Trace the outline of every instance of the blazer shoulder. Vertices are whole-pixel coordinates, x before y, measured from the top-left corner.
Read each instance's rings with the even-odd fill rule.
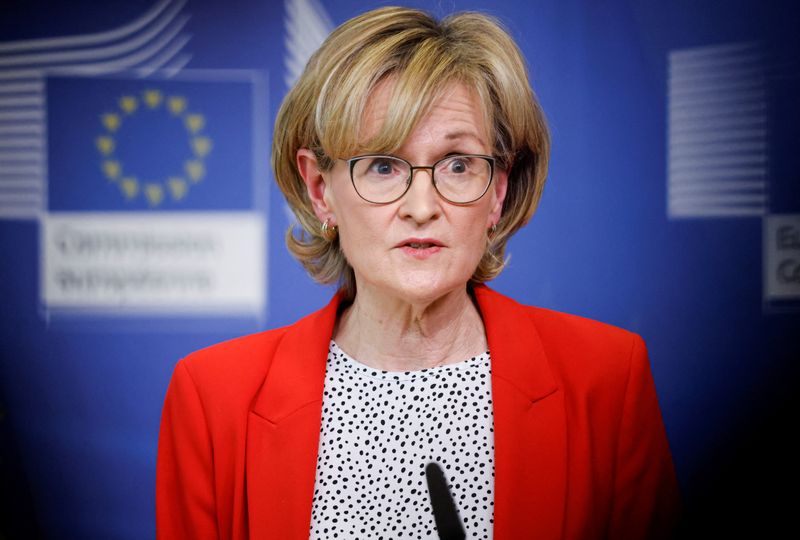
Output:
[[[494,324],[501,324],[512,329],[514,333],[533,333],[540,343],[548,363],[558,379],[564,383],[573,382],[593,386],[609,379],[626,380],[633,362],[647,362],[646,349],[642,338],[633,332],[602,322],[579,316],[540,307],[525,305],[485,287],[477,291],[479,300]]]
[[[592,387],[608,387],[610,379],[620,382],[627,381],[629,374],[634,367],[648,364],[646,347],[642,338],[636,333],[606,323],[575,315],[537,307],[527,307],[528,311],[535,326],[552,367],[559,373],[562,380]]]
[[[237,337],[202,348],[189,354],[181,360],[191,372],[205,371],[218,372],[230,369],[232,362],[241,363],[256,362],[271,350],[275,348],[289,327],[281,327]]]
[[[619,345],[631,347],[631,342],[642,339],[639,335],[626,329],[596,320],[577,315],[534,306],[525,306],[540,333],[550,336],[560,336],[590,341],[608,346]]]
[[[212,345],[189,354],[178,362],[173,377],[179,376],[182,367],[184,373],[189,376],[198,393],[203,401],[217,397],[237,401],[244,399],[248,400],[257,393],[268,373],[275,350],[289,327],[282,327],[239,337]]]
[[[321,332],[327,332],[323,343],[330,339],[330,330],[340,298],[338,294],[323,308],[306,316],[290,325],[244,336],[219,343],[192,353],[178,362],[172,379],[181,378],[193,386],[202,401],[222,409],[249,407],[263,385],[270,371],[276,354],[293,354],[307,345],[309,336],[315,336]]]
[[[634,340],[642,340],[637,334],[612,325],[584,317],[535,306],[525,305],[486,287],[476,289],[482,307],[489,308],[489,316],[502,319],[522,331],[527,322],[533,326],[543,340],[550,342],[574,342],[581,345],[592,343],[602,347],[613,346],[629,346]]]

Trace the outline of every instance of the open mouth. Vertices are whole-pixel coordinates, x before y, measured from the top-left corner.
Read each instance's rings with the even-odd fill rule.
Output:
[[[443,247],[442,243],[435,239],[415,238],[411,239],[407,239],[396,246],[407,254],[415,258],[421,259],[425,259],[434,255],[440,251]]]

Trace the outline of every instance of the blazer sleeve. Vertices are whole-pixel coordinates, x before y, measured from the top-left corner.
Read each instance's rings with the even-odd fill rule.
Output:
[[[215,539],[219,537],[216,517],[212,446],[204,409],[196,386],[184,361],[180,361],[175,368],[166,396],[162,414],[158,447],[156,478],[156,537],[161,540],[184,539]]]
[[[660,411],[645,344],[641,337],[636,334],[632,349],[619,433],[614,480],[614,494],[608,539],[652,539],[673,537],[680,508],[678,487],[665,430]]]

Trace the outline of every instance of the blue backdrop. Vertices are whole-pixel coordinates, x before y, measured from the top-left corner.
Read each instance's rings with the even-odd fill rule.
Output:
[[[154,472],[160,409],[174,363],[190,351],[239,335],[289,323],[325,304],[333,289],[314,285],[285,251],[282,237],[291,219],[267,169],[270,126],[300,57],[333,24],[381,4],[369,1],[141,0],[125,2],[10,1],[0,8],[0,465],[3,495],[0,536],[62,538],[149,538],[154,536]],[[520,301],[594,318],[641,333],[646,341],[689,518],[686,536],[742,531],[768,536],[790,522],[791,503],[780,494],[798,481],[794,432],[800,346],[800,295],[765,299],[765,221],[775,214],[800,214],[798,188],[799,11],[792,2],[629,2],[624,0],[454,1],[405,3],[443,14],[470,8],[490,12],[506,24],[527,57],[535,89],[548,116],[553,142],[551,168],[541,207],[531,224],[511,241],[511,265],[492,286]],[[265,306],[253,313],[129,314],[114,309],[60,314],[43,298],[41,229],[48,212],[89,210],[116,212],[248,211],[266,215]],[[185,204],[165,179],[166,199],[122,198],[103,168],[101,115],[122,96],[155,87],[185,97],[202,112],[213,145],[204,162],[206,179],[191,186]],[[746,201],[761,201],[743,210],[722,200],[692,199],[690,216],[668,210],[682,163],[675,137],[682,133],[679,73],[722,69],[714,84],[756,84],[754,110],[760,111],[754,154],[731,147],[725,157],[738,175],[737,158],[752,154],[763,169]],[[148,131],[131,123],[128,135],[140,142],[126,146],[119,127],[118,156],[146,177],[183,167],[172,141],[191,152],[185,129]],[[736,50],[758,51],[741,70],[709,67],[704,61],[737,62]],[[725,108],[718,134],[752,114]],[[220,87],[190,85],[196,79],[231,82]],[[709,92],[712,102],[730,90]]]

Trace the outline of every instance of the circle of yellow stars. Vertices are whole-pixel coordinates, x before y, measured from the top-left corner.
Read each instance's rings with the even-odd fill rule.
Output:
[[[168,195],[174,201],[181,201],[188,193],[190,185],[199,183],[206,175],[205,159],[213,148],[213,142],[204,132],[206,122],[204,115],[189,111],[188,101],[184,96],[176,95],[165,96],[160,90],[150,89],[144,91],[139,95],[125,95],[119,98],[117,111],[102,113],[100,120],[104,130],[103,134],[97,137],[95,142],[102,159],[100,167],[103,174],[109,181],[117,184],[126,200],[134,200],[142,194],[150,207],[158,207]],[[154,111],[163,111],[182,122],[188,135],[191,154],[183,163],[183,171],[167,176],[162,180],[143,180],[136,176],[135,171],[126,170],[123,164],[116,156],[116,137],[128,117],[134,116],[142,107]]]

